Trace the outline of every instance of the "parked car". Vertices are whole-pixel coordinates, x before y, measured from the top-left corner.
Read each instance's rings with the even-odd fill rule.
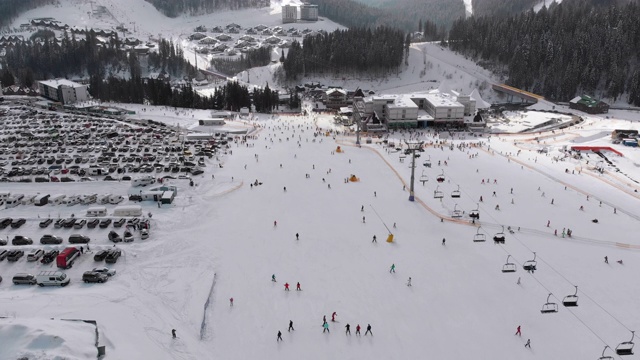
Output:
[[[63,241],[64,240],[60,237],[55,235],[46,234],[41,237],[40,242],[42,244],[61,244]]]
[[[10,262],[15,262],[19,260],[23,255],[24,257],[24,251],[22,250],[11,250],[8,255],[6,259]]]
[[[97,268],[92,269],[92,272],[96,272],[104,274],[110,277],[115,275],[117,270],[106,267],[99,267]]]
[[[56,220],[54,224],[54,228],[62,228],[66,219],[60,219]]]
[[[7,240],[0,238],[0,246],[4,246],[7,245]]]
[[[133,233],[128,230],[127,229],[124,233],[123,238],[124,242],[133,242],[134,240]]]
[[[90,242],[90,238],[88,236],[77,234],[72,234],[69,238],[69,243],[75,244],[77,243],[82,244],[86,244]]]
[[[0,253],[0,261],[4,260],[8,255],[10,251],[8,250],[1,250]]]
[[[63,225],[64,228],[72,228],[77,220],[76,218],[68,218],[64,220]]]
[[[145,240],[149,238],[149,233],[147,229],[143,229],[140,231],[141,237],[142,238],[140,239]]]
[[[118,179],[113,177],[109,175],[108,175],[102,180],[107,181],[118,181]]]
[[[115,243],[122,242],[122,239],[118,233],[112,230],[112,231],[109,232],[108,237],[109,240]]]
[[[126,220],[125,218],[121,218],[117,220],[113,223],[114,228],[118,228],[125,224]]]
[[[14,274],[13,280],[12,278],[14,284],[17,285],[23,284],[30,285],[35,285],[37,282],[36,278],[34,275],[26,273],[19,273],[15,275]]]
[[[86,283],[103,283],[107,281],[108,281],[108,276],[105,274],[97,272],[92,271],[88,271],[83,273],[82,280]]]
[[[31,245],[33,244],[33,240],[31,238],[24,236],[20,235],[16,235],[12,240],[12,245]]]
[[[11,224],[13,220],[12,218],[2,218],[4,219],[0,220],[0,229],[4,229],[10,225],[12,225]]]
[[[98,219],[93,219],[87,222],[87,228],[92,229],[96,227],[100,222],[100,220]]]
[[[42,228],[47,228],[53,221],[53,219],[49,218],[44,220],[43,220],[39,223],[39,227]]]
[[[59,254],[59,251],[57,250],[50,250],[43,255],[41,261],[42,264],[48,264],[54,261]]]
[[[22,218],[18,218],[20,219],[14,219],[11,223],[11,227],[14,228],[20,228],[25,222],[26,224],[26,219]]]
[[[107,263],[116,263],[118,259],[121,255],[121,250],[116,248],[109,251],[108,255],[106,256],[105,261]]]
[[[111,224],[112,220],[107,218],[100,221],[99,226],[101,228],[106,228]]]
[[[73,226],[74,229],[82,229],[87,222],[85,219],[80,219],[75,222]]]
[[[109,252],[109,250],[99,250],[94,256],[94,261],[101,261],[105,259]]]
[[[30,262],[38,261],[44,254],[44,250],[40,249],[33,249],[27,256],[27,261]]]

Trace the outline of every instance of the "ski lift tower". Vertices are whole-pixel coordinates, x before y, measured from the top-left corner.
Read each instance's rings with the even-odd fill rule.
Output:
[[[405,141],[407,148],[406,152],[411,152],[412,156],[411,171],[410,188],[410,192],[409,201],[415,201],[414,192],[415,169],[416,151],[421,151],[424,143],[423,141],[419,142],[409,142]]]

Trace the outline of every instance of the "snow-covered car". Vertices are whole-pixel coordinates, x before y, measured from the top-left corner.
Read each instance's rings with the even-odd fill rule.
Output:
[[[111,269],[107,267],[98,267],[93,269],[92,268],[92,272],[95,272],[104,274],[110,277],[116,275],[116,271],[115,269]]]

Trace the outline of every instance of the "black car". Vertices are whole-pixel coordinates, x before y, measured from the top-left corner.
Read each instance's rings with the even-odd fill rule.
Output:
[[[112,220],[107,218],[100,221],[99,226],[101,228],[106,228],[111,224]]]
[[[11,224],[13,220],[12,218],[5,218],[1,220],[0,221],[0,229],[4,229],[10,225],[12,225]]]
[[[82,235],[78,234],[74,234],[69,237],[69,243],[74,244],[78,243],[82,244],[86,244],[90,242],[90,238],[87,236]]]
[[[86,271],[88,272],[83,273],[82,280],[86,283],[103,283],[107,281],[108,281],[108,275],[97,272],[91,271]]]
[[[82,229],[86,223],[87,221],[85,219],[81,219],[77,221],[76,221],[73,226],[74,229]]]
[[[54,224],[54,228],[62,228],[66,219],[60,219],[56,220]]]
[[[1,250],[0,253],[0,261],[4,260],[8,255],[10,251],[8,250]]]
[[[123,226],[126,221],[126,219],[125,218],[121,218],[119,219],[113,223],[114,228],[119,228]]]
[[[113,177],[109,175],[108,175],[102,180],[107,181],[118,181],[118,179]]]
[[[26,223],[26,219],[22,218],[18,218],[20,219],[14,219],[11,223],[11,227],[14,228],[19,228],[24,224]]]
[[[123,241],[119,234],[118,234],[113,230],[109,232],[108,237],[109,240],[115,243],[121,242]]]
[[[105,261],[107,263],[116,263],[118,259],[121,255],[121,250],[116,248],[109,251],[108,255],[106,256]]]
[[[109,250],[99,250],[94,256],[94,261],[101,261],[105,259],[109,253]]]
[[[63,240],[61,237],[53,235],[47,234],[46,234],[41,237],[40,242],[42,244],[60,244],[64,241]]]
[[[20,235],[16,235],[12,240],[12,245],[31,245],[33,244],[33,240],[31,238],[24,236]]]
[[[65,228],[72,228],[74,225],[76,221],[76,219],[74,218],[67,218],[69,219],[65,219],[62,225]]]
[[[93,229],[94,228],[100,223],[100,220],[96,219],[93,219],[87,222],[87,228]]]
[[[51,250],[47,252],[46,252],[42,258],[41,261],[42,264],[48,264],[54,261],[59,254],[59,251],[57,250]]]
[[[19,260],[23,255],[24,257],[24,251],[22,250],[11,250],[8,255],[7,258],[7,260],[11,262],[15,262]]]
[[[42,228],[47,228],[53,221],[54,220],[50,218],[48,219],[43,220],[39,223],[39,227]]]

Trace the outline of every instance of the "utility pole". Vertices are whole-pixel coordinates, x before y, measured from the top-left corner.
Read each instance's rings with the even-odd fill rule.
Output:
[[[407,151],[411,152],[412,156],[411,168],[410,191],[409,201],[415,201],[414,190],[415,168],[415,164],[416,152],[421,150],[424,143],[423,141],[419,142],[412,142],[410,143],[406,141],[405,142],[407,146]]]

